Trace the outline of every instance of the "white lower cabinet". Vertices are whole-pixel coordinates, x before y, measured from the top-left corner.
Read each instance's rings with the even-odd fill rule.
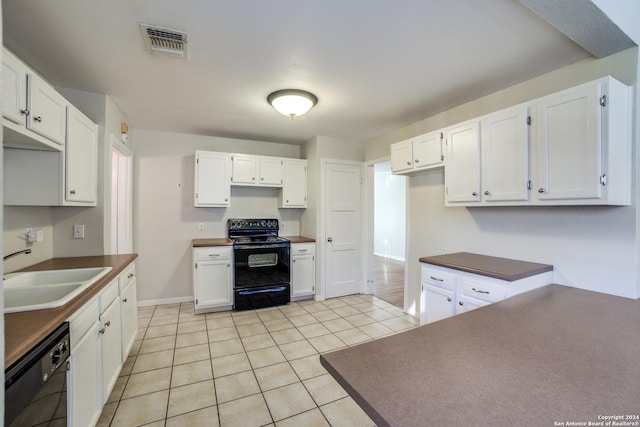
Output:
[[[125,362],[132,347],[135,339],[137,328],[137,300],[135,270],[135,264],[132,264],[119,278],[119,292],[121,308],[121,362]]]
[[[193,249],[194,270],[193,271],[193,281],[195,305],[195,313],[229,310],[233,308],[233,289],[232,246],[221,246],[219,247],[199,247]]]
[[[135,295],[135,278],[129,277],[121,293],[118,284],[134,270],[133,262],[120,276],[105,287],[94,297],[67,319],[70,325],[71,343],[71,351],[67,384],[68,391],[67,396],[68,426],[75,427],[95,426],[105,403],[114,386],[126,357],[123,353],[124,342],[129,341],[133,342],[137,327],[137,319]],[[128,301],[123,305],[124,298]],[[132,321],[131,314],[135,315]]]
[[[67,379],[68,387],[68,427],[83,427],[95,425],[100,415],[102,407],[100,391],[101,387],[100,344],[100,329],[98,300],[94,299],[70,318],[71,350],[69,361],[70,368]]]
[[[315,243],[292,243],[291,248],[291,301],[295,301],[314,298],[315,292]]]
[[[421,290],[420,321],[422,325],[440,320],[503,300],[515,295],[552,283],[552,272],[546,272],[513,281],[501,280],[485,276],[423,263],[421,267]]]

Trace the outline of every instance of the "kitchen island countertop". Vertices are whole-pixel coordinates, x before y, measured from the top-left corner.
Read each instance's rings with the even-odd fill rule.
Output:
[[[137,256],[137,254],[124,254],[122,255],[112,255],[60,258],[54,258],[31,266],[18,271],[29,271],[52,270],[76,268],[101,267],[111,266],[112,270],[86,290],[63,306],[53,309],[27,311],[7,314],[4,315],[5,331],[5,370],[17,361],[35,345],[56,329],[60,325],[73,313],[82,306],[120,274]]]
[[[320,356],[321,362],[378,426],[456,426],[460,425],[491,426],[499,425],[550,426],[569,421],[586,423],[602,421],[601,416],[616,415],[638,416],[640,409],[640,301],[557,285],[549,285],[494,304],[398,334]]]

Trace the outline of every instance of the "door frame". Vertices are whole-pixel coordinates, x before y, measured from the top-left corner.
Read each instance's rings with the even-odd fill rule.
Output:
[[[128,158],[127,172],[128,178],[127,201],[130,212],[127,226],[130,231],[129,235],[132,251],[133,249],[133,183],[133,152],[130,147],[121,142],[114,134],[109,134],[109,140],[106,145],[105,162],[105,171],[107,175],[105,182],[104,202],[105,208],[105,216],[104,245],[105,253],[110,254],[114,253],[112,237],[113,229],[113,206],[112,199],[114,189],[112,185],[112,166],[113,168],[112,155],[113,151],[117,150],[119,153]]]
[[[378,163],[387,162],[391,160],[390,155],[365,162],[363,166],[365,169],[363,191],[366,198],[364,215],[363,216],[363,224],[365,231],[363,235],[365,240],[364,244],[366,249],[365,260],[363,267],[366,280],[367,294],[373,294],[374,278],[375,276],[373,268],[374,237],[374,210],[375,184],[374,165]],[[405,263],[403,293],[403,311],[407,314],[408,306],[408,269],[406,268],[408,264],[408,260],[407,256],[410,242],[410,236],[409,232],[410,226],[410,222],[409,214],[405,221]],[[409,193],[407,184],[407,189],[405,197],[407,215],[409,211]]]
[[[321,158],[320,179],[320,204],[317,219],[317,224],[319,232],[319,240],[316,242],[317,246],[317,252],[319,285],[317,288],[315,299],[319,301],[326,299],[326,260],[325,256],[326,250],[326,238],[327,240],[325,221],[326,197],[325,198],[326,184],[326,168],[328,164],[334,164],[354,166],[359,166],[361,179],[360,192],[361,229],[359,249],[362,255],[365,249],[364,238],[366,229],[365,224],[365,219],[364,188],[365,188],[363,175],[365,166],[363,162],[344,160],[325,158]],[[366,287],[364,282],[366,263],[366,256],[362,256],[360,262],[360,293],[366,293]]]

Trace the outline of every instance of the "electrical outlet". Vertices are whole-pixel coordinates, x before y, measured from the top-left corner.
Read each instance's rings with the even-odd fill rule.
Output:
[[[74,225],[73,228],[73,238],[76,239],[84,239],[85,236],[84,231],[84,225]]]

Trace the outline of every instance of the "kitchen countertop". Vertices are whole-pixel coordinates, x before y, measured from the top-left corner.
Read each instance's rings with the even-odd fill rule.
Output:
[[[617,415],[636,415],[640,413],[640,333],[640,301],[557,285],[549,285],[491,305],[395,335],[322,355],[321,362],[378,426],[452,426],[463,425],[492,426],[496,425],[551,426],[556,422],[598,422],[598,416]]]
[[[315,239],[310,238],[302,236],[280,236],[291,241],[291,243],[315,243]]]
[[[65,305],[55,309],[37,310],[6,314],[4,315],[5,331],[5,370],[23,356],[35,345],[52,332],[74,312],[88,301],[122,272],[136,258],[138,254],[125,254],[123,255],[114,255],[60,258],[54,258],[31,266],[18,271],[32,271],[111,266],[112,270],[89,288]]]
[[[514,281],[553,270],[553,266],[549,265],[503,258],[482,255],[464,252],[456,253],[419,258],[420,262],[486,276],[507,281]]]
[[[232,246],[233,242],[227,238],[209,238],[205,239],[192,239],[192,247],[201,247],[222,246]]]

